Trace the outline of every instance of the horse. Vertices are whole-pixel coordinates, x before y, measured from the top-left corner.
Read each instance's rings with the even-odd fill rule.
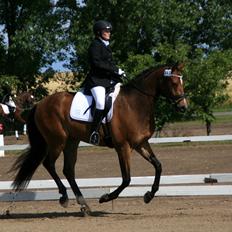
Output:
[[[9,107],[4,101],[1,105],[0,103],[0,116],[4,116],[3,117],[12,121],[15,120],[23,124],[27,123],[26,122],[25,118],[22,117],[22,112],[31,108],[33,108],[32,107],[34,103],[34,96],[30,93],[32,92],[19,92],[18,94],[14,95],[11,96],[12,99],[16,106],[13,112],[12,113],[12,118],[10,118],[10,113],[5,112],[4,107]]]
[[[114,103],[113,117],[108,124],[110,131],[112,144],[118,155],[122,178],[122,183],[117,189],[110,193],[100,197],[99,203],[107,202],[117,198],[122,191],[128,186],[131,180],[130,169],[130,160],[133,150],[137,151],[140,155],[153,165],[155,170],[154,182],[150,191],[146,192],[144,196],[144,202],[149,203],[154,197],[159,188],[162,167],[161,163],[156,157],[148,141],[152,136],[154,132],[154,105],[158,96],[162,95],[173,102],[176,106],[177,110],[186,111],[188,104],[185,95],[182,77],[183,63],[169,66],[154,67],[143,72],[125,85],[122,85],[119,93]],[[77,157],[77,151],[80,141],[89,142],[91,124],[86,122],[77,121],[70,118],[70,108],[74,95],[67,92],[59,92],[44,98],[32,109],[27,123],[30,148],[20,155],[10,169],[16,173],[12,186],[16,192],[25,189],[39,165],[42,164],[53,178],[61,195],[59,202],[63,207],[67,207],[68,201],[68,197],[66,188],[60,179],[55,169],[55,163],[61,152],[64,154],[64,161],[63,172],[69,183],[79,205],[81,210],[86,213],[92,213],[75,180],[75,165]],[[108,146],[104,139],[104,130],[102,125],[100,131],[100,146]]]
[[[3,98],[9,97],[11,98],[15,107],[9,106],[7,102],[3,101],[3,102],[0,106],[0,116],[2,116],[3,121],[7,124],[7,128],[11,130],[14,130],[15,132],[16,139],[19,139],[18,128],[19,127],[21,128],[23,124],[23,130],[26,135],[26,120],[29,109],[31,109],[35,102],[35,98],[34,97],[30,91],[28,92],[24,91],[26,92],[20,92],[15,95],[10,96],[6,96]]]

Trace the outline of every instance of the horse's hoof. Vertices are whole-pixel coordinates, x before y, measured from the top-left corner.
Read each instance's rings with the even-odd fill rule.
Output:
[[[90,215],[91,211],[90,207],[88,205],[85,200],[83,196],[78,196],[76,199],[78,204],[82,206],[81,207],[80,209],[84,216]]]
[[[69,201],[67,197],[60,197],[59,202],[62,207],[67,208],[68,206]]]
[[[80,209],[83,214],[83,216],[87,216],[91,215],[91,210],[89,206],[87,205],[83,205],[83,207],[82,205]]]
[[[105,194],[101,196],[99,200],[99,203],[102,203],[110,201],[110,199],[109,194]]]
[[[154,194],[149,191],[145,193],[147,194],[144,195],[144,202],[147,204],[148,203],[153,199],[154,195]]]

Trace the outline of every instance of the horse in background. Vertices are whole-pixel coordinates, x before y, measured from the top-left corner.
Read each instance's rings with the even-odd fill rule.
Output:
[[[166,66],[158,67],[146,70],[121,88],[119,93],[114,103],[114,110],[112,120],[107,123],[111,137],[111,144],[117,153],[121,170],[122,178],[122,182],[120,186],[112,192],[101,196],[99,200],[100,203],[107,202],[117,198],[122,191],[128,186],[131,180],[130,169],[130,161],[133,150],[137,151],[142,157],[152,164],[155,170],[155,177],[151,190],[144,194],[144,202],[149,203],[154,197],[159,188],[162,167],[160,162],[156,157],[148,141],[152,136],[155,130],[154,125],[154,118],[155,112],[154,105],[158,96],[162,95],[173,102],[178,110],[184,111],[187,107],[182,76],[183,64],[177,64],[173,66]],[[66,188],[59,177],[55,169],[55,163],[62,151],[64,155],[64,163],[63,172],[69,183],[78,203],[84,212],[89,213],[90,209],[83,196],[75,180],[75,165],[77,157],[77,151],[80,141],[89,142],[91,123],[74,120],[70,117],[70,109],[74,95],[67,92],[61,92],[50,95],[44,98],[32,109],[27,121],[30,148],[23,153],[16,161],[12,167],[11,171],[17,171],[13,184],[14,189],[17,191],[23,190],[28,184],[37,168],[42,163],[57,184],[61,196],[60,201],[61,206],[67,206],[68,201],[68,197]],[[102,125],[100,129],[100,146],[110,146],[106,143],[105,136],[105,131]]]
[[[24,132],[26,129],[26,123],[27,113],[33,106],[35,102],[35,98],[31,92],[25,92],[20,92],[15,95],[5,95],[1,104],[0,102],[0,115],[4,121],[15,129],[17,123],[25,125],[24,128]],[[18,134],[17,130],[15,130],[16,138],[18,138]]]

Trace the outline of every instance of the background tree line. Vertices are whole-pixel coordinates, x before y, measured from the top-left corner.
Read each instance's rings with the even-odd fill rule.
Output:
[[[132,78],[143,70],[152,66],[180,61],[185,63],[184,79],[190,104],[190,108],[186,117],[197,116],[209,124],[214,119],[212,112],[213,108],[224,103],[228,99],[225,91],[229,77],[228,73],[232,68],[232,9],[230,1],[196,0],[181,1],[177,0],[138,0],[86,0],[81,2],[74,0],[0,0],[0,23],[2,30],[0,37],[0,96],[4,85],[9,85],[16,89],[27,90],[33,88],[40,97],[46,95],[46,91],[41,84],[50,80],[54,72],[51,67],[52,63],[58,60],[65,61],[68,68],[78,74],[75,81],[80,81],[86,74],[88,70],[87,55],[87,49],[93,37],[92,28],[94,21],[101,19],[105,19],[111,22],[113,26],[111,45],[117,64],[126,71],[128,77]],[[162,128],[163,124],[168,121],[176,120],[178,116],[174,110],[161,99],[157,107],[158,127]],[[38,76],[43,77],[38,80]]]

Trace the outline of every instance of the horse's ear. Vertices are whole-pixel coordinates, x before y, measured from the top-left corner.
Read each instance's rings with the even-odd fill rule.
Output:
[[[184,63],[180,63],[178,62],[174,65],[173,69],[175,69],[179,71],[183,71],[184,67]]]
[[[178,70],[183,71],[185,65],[183,64],[185,63],[179,63],[178,66]]]

